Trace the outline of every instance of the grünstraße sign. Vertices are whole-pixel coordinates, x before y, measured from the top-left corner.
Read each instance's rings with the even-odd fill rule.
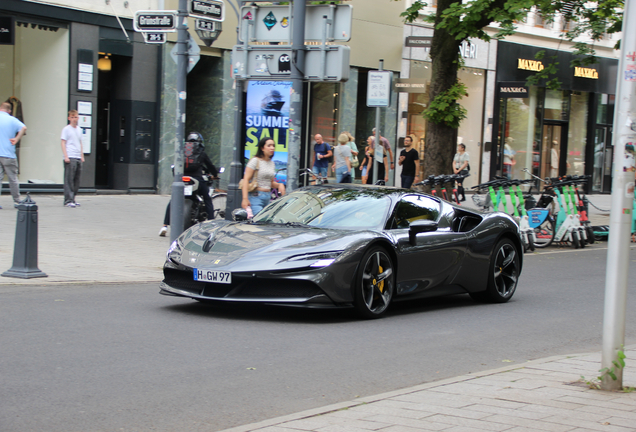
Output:
[[[177,13],[176,11],[137,11],[135,14],[135,18],[133,24],[135,31],[142,32],[171,32],[176,31]]]

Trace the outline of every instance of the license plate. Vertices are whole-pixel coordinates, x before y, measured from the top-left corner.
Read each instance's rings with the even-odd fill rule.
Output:
[[[194,269],[193,272],[195,281],[208,282],[228,284],[231,284],[231,272],[218,271],[201,269]]]
[[[192,194],[192,189],[193,189],[192,185],[185,185],[184,188],[184,195],[187,196],[191,196]]]

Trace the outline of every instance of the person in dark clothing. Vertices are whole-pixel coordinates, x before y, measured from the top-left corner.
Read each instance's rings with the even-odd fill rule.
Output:
[[[218,171],[205,152],[203,138],[201,134],[197,132],[191,132],[187,138],[185,146],[185,152],[184,175],[189,176],[199,181],[199,188],[197,193],[201,195],[204,201],[208,218],[212,217],[214,213],[214,209],[211,198],[209,188],[203,177],[203,168],[210,175],[216,179],[218,175]],[[170,224],[170,203],[168,203],[164,219],[164,224],[159,233],[160,236],[166,236],[167,232],[167,228]]]
[[[402,188],[410,188],[415,180],[419,182],[418,172],[419,174],[419,153],[412,147],[413,143],[413,138],[410,136],[405,136],[404,141],[405,148],[401,151],[398,163],[402,168],[401,178]]]

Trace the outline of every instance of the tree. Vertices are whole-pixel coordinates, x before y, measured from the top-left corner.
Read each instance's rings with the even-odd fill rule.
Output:
[[[430,50],[432,73],[429,94],[430,102],[423,114],[427,121],[424,154],[424,176],[442,174],[452,172],[452,162],[456,146],[458,125],[466,116],[466,110],[460,105],[460,100],[467,95],[466,88],[458,79],[458,69],[462,66],[458,47],[468,38],[478,38],[488,42],[493,38],[502,39],[516,31],[515,23],[522,21],[533,8],[540,10],[544,20],[551,22],[559,15],[567,22],[573,22],[572,29],[563,36],[573,44],[575,54],[580,54],[575,65],[595,63],[593,46],[588,43],[602,39],[604,35],[621,31],[623,0],[604,0],[596,1],[575,0],[571,1],[527,0],[476,0],[464,2],[455,0],[438,0],[436,14],[421,17],[424,21],[433,25],[434,33]],[[548,65],[527,84],[534,85],[539,84],[558,89],[560,82],[549,77],[556,71],[556,63],[543,59]],[[420,19],[420,11],[428,5],[420,0],[416,0],[401,15],[408,24]],[[498,26],[489,29],[492,24]]]

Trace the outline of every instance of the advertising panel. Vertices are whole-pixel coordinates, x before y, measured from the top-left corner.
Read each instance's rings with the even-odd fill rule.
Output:
[[[258,142],[261,138],[271,137],[277,146],[273,159],[275,163],[277,172],[277,181],[285,183],[286,177],[285,169],[287,165],[288,154],[290,101],[292,82],[278,81],[249,81],[246,99],[246,115],[245,122],[246,129],[245,154],[245,164],[256,154]]]

